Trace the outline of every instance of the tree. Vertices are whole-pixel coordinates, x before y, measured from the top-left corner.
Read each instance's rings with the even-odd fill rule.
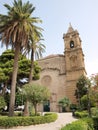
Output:
[[[88,107],[88,99],[87,95],[84,95],[81,99],[82,108],[85,110],[86,109],[87,111]],[[93,107],[95,106],[95,103],[94,99],[90,94],[90,106]]]
[[[0,66],[0,82],[3,83],[1,82],[6,82],[6,81],[8,78],[9,77],[4,74],[6,73],[4,73],[2,68]],[[1,61],[0,60],[0,62],[1,62]]]
[[[4,51],[0,57],[0,78],[1,76],[0,81],[1,85],[3,83],[5,90],[7,89],[7,86],[10,90],[11,82],[11,77],[13,68],[14,52],[13,50],[6,50],[5,53]],[[30,67],[31,62],[30,60],[25,57],[27,56],[25,56],[20,53],[19,56],[19,60],[18,62],[19,66],[18,71],[17,82],[17,86],[18,86],[22,87],[20,86],[24,84],[22,82],[21,80],[25,79],[23,78],[27,79],[27,82],[29,77]],[[40,75],[39,77],[39,73],[41,69],[38,64],[37,61],[34,61],[33,75],[33,80],[35,80],[39,79]]]
[[[60,99],[58,103],[59,103],[59,104],[65,112],[66,108],[66,107],[70,105],[70,102],[69,98],[65,97],[61,99]]]
[[[11,6],[7,4],[3,5],[8,9],[8,11],[7,15],[0,14],[0,38],[2,43],[6,45],[6,46],[11,45],[12,47],[15,51],[14,61],[13,70],[12,78],[11,89],[10,103],[9,116],[13,116],[14,114],[15,95],[16,83],[18,68],[18,60],[20,51],[27,48],[28,42],[30,35],[35,33],[34,30],[36,29],[36,25],[35,27],[34,23],[42,22],[41,21],[39,18],[31,17],[31,15],[35,9],[32,4],[29,3],[29,1],[23,4],[22,1],[23,0],[17,0],[19,1],[14,0],[13,6],[11,8]]]
[[[5,53],[4,51],[0,57],[0,85],[1,83],[0,90],[2,91],[1,95],[3,95],[6,102],[6,104],[9,111],[9,92],[6,92],[6,90],[9,90],[10,92],[11,81],[11,77],[13,68],[14,52],[15,51],[8,49],[10,50],[6,50]],[[30,60],[25,57],[27,56],[25,56],[20,53],[19,55],[19,59],[18,64],[19,64],[18,73],[17,82],[16,93],[16,101],[14,102],[18,102],[18,99],[17,97],[21,96],[20,97],[22,96],[17,93],[17,88],[22,87],[22,85],[25,83],[21,81],[24,79],[27,79],[27,82],[29,77],[30,67],[31,62]],[[40,75],[39,74],[41,69],[38,64],[37,61],[34,61],[33,77],[33,80],[36,80],[40,78]],[[17,105],[18,104],[20,103],[17,103]],[[14,104],[16,105],[16,103]]]
[[[23,91],[23,96],[28,100],[26,101],[32,102],[33,105],[35,110],[35,116],[37,113],[37,105],[43,102],[44,101],[48,100],[50,97],[50,93],[47,87],[42,86],[37,84],[27,84],[23,86],[22,93]]]
[[[8,85],[11,81],[12,69],[13,65],[14,53],[13,51],[8,50],[4,52],[3,52],[1,56],[0,57],[0,68],[2,69],[3,75],[1,80],[0,78],[0,83],[3,84],[2,90],[3,88],[3,93],[2,94],[4,95]]]
[[[81,98],[82,96],[87,94],[87,90],[86,86],[88,81],[87,76],[86,78],[83,74],[82,77],[81,75],[76,84],[76,86],[75,95],[78,100],[79,106],[81,105]]]
[[[92,95],[96,103],[97,108],[98,106],[98,73],[96,74],[91,75],[92,88],[92,92],[91,90],[92,94]]]

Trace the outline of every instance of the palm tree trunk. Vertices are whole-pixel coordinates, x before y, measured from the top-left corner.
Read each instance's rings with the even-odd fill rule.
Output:
[[[17,77],[18,67],[18,62],[20,50],[20,44],[18,43],[17,42],[15,50],[14,63],[13,67],[12,80],[11,87],[10,100],[9,112],[9,116],[14,116],[14,112],[15,98],[16,84]]]
[[[32,76],[34,65],[34,52],[32,48],[31,57],[31,64],[29,77],[29,85],[32,81]],[[26,116],[29,116],[28,101],[26,101],[24,109],[24,114],[22,115]]]
[[[34,50],[32,48],[31,57],[31,64],[29,77],[29,83],[33,82],[32,81],[32,76],[34,65]]]

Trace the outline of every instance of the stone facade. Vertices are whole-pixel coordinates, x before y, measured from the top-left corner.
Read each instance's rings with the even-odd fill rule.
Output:
[[[66,96],[67,97],[71,100],[72,103],[76,103],[76,100],[74,95],[76,87],[76,83],[78,79],[81,75],[86,75],[85,67],[84,62],[84,56],[81,45],[81,39],[80,39],[78,31],[73,29],[71,25],[70,25],[66,34],[63,35],[64,43],[64,55],[59,54],[55,55],[50,55],[46,57],[39,60],[38,61],[39,66],[41,66],[41,68],[40,79],[37,81],[36,82],[49,88],[51,93],[51,97],[47,103],[44,107],[42,105],[42,108],[40,106],[40,110],[41,109],[47,110],[46,109],[50,111],[55,111],[59,112],[59,108],[58,103],[59,100]],[[49,109],[47,108],[48,106],[49,108]]]

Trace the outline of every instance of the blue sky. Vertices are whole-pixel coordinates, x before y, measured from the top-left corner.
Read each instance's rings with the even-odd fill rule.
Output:
[[[64,50],[64,42],[62,36],[63,38],[63,33],[66,33],[69,26],[70,21],[74,29],[77,29],[80,35],[80,37],[82,41],[82,46],[85,57],[85,64],[88,76],[89,75],[96,73],[98,73],[98,60],[97,56],[98,46],[98,6],[98,0],[29,0],[36,8],[34,15],[34,16],[39,17],[42,19],[43,23],[38,26],[42,27],[44,30],[43,34],[45,41],[43,42],[46,46],[46,53],[43,55],[46,56],[52,54],[63,54]],[[0,0],[0,13],[6,13],[6,10],[3,6],[4,3],[8,3],[11,4],[13,0]],[[0,49],[0,55],[4,50],[5,48]],[[27,0],[23,0],[24,3]]]

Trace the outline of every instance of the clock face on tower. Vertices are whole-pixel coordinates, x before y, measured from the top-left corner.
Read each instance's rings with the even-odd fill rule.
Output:
[[[74,41],[70,41],[70,48],[74,48]]]

